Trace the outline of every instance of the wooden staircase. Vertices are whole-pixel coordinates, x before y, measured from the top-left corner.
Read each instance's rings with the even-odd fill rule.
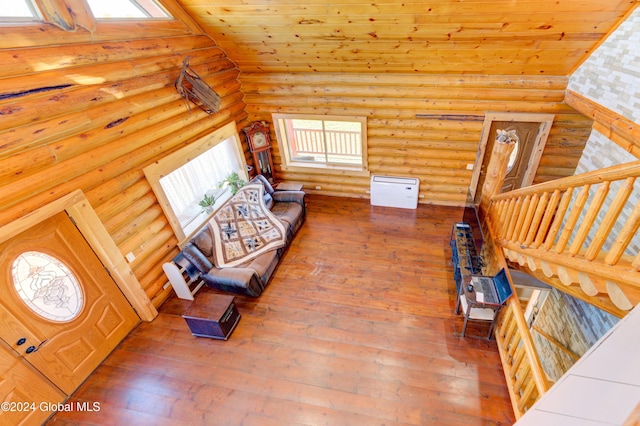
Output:
[[[640,161],[629,163],[524,188],[493,196],[488,208],[486,224],[494,248],[496,268],[508,266],[521,270],[565,292],[618,316],[622,317],[640,302],[640,254],[631,244],[640,226],[640,202],[637,198],[640,170]],[[519,417],[535,403],[550,387],[541,368],[518,297],[511,297],[496,328],[496,336],[515,414]]]
[[[637,252],[629,254],[629,245],[640,226],[640,202],[630,206],[628,201],[633,191],[636,180],[640,175],[640,161],[630,163],[533,186],[494,196],[490,207],[489,220],[498,247],[502,249],[506,257],[527,272],[532,272],[549,284],[621,317],[640,301],[640,256]],[[617,222],[621,229],[614,238],[610,238]],[[607,252],[603,248],[607,241],[612,241]]]

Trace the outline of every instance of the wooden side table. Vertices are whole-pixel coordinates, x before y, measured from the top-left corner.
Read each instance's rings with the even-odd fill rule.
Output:
[[[193,335],[200,337],[207,337],[215,339],[227,340],[237,325],[240,319],[240,315],[234,302],[235,296],[223,295],[205,292],[200,292],[193,302],[184,312],[183,316]]]
[[[277,191],[298,191],[302,190],[304,184],[292,182],[280,182],[273,188]]]

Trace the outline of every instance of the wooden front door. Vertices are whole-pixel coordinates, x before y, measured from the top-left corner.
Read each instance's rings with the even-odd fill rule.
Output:
[[[69,396],[130,331],[140,319],[66,213],[62,212],[18,235],[0,244],[0,268],[3,278],[0,282],[0,337],[15,351],[65,393]]]
[[[494,113],[486,115],[483,130],[483,138],[479,152],[480,164],[475,165],[471,186],[475,194],[474,199],[477,204],[480,199],[483,185],[498,129],[503,130],[515,130],[519,141],[513,152],[512,159],[500,192],[506,192],[532,184],[542,153],[544,149],[553,119],[553,115],[541,114]]]
[[[62,402],[67,398],[65,394],[35,371],[27,362],[4,344],[0,344],[0,402],[7,404],[0,412],[0,425],[35,425],[42,424],[52,413],[48,406]],[[41,407],[44,402],[45,406]]]
[[[515,130],[519,140],[513,152],[513,157],[500,192],[506,192],[521,187],[531,154],[536,141],[539,127],[539,123],[517,122],[504,122],[494,121],[491,126],[490,132],[490,136],[487,142],[486,152],[491,153],[493,149],[493,145],[495,141],[495,137],[497,129],[506,130]],[[480,176],[479,187],[481,189],[483,185],[489,158],[489,155],[485,155]]]

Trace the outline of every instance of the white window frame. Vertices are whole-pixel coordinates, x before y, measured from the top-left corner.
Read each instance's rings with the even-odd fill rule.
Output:
[[[89,3],[83,0],[67,0],[63,2],[55,0],[3,0],[8,2],[13,1],[23,3],[32,14],[21,16],[3,16],[4,11],[0,13],[0,24],[18,22],[22,23],[33,22],[46,22],[60,26],[60,21],[66,22],[67,26],[73,26],[72,30],[65,27],[68,31],[74,31],[76,24],[87,28],[95,26],[96,20],[105,21],[153,21],[176,20],[163,4],[157,0],[145,0],[153,5],[165,16],[154,16],[140,0],[124,0],[134,9],[140,12],[140,16],[128,16],[124,14],[117,16],[96,16]],[[109,0],[97,0],[101,6],[107,4],[117,13],[119,12],[113,4],[109,4]],[[71,15],[69,9],[74,10]]]
[[[367,127],[366,117],[352,116],[318,115],[296,114],[272,114],[273,121],[280,155],[282,160],[281,168],[288,171],[315,169],[322,169],[348,171],[355,175],[363,175],[368,176],[367,145]],[[316,162],[296,161],[291,155],[290,142],[287,136],[285,120],[290,119],[325,121],[339,121],[355,123],[360,123],[361,161],[362,165],[351,165],[344,163],[334,163],[328,162],[324,163]]]
[[[152,16],[151,14],[144,5],[145,2],[141,2],[134,0],[122,0],[129,3],[132,8],[140,12],[142,16],[125,16],[118,13],[121,11],[113,9],[113,10],[109,12],[116,13],[112,16],[100,16],[96,14],[89,3],[89,7],[96,20],[169,20],[174,19],[166,9],[159,1],[153,0],[148,0],[148,2],[152,3],[166,16]],[[94,0],[102,5],[109,4],[109,0]],[[113,4],[109,7],[113,8]]]
[[[38,21],[42,21],[42,17],[38,8],[32,0],[9,0],[12,2],[23,4],[30,13],[30,15],[14,16],[4,16],[5,11],[3,10],[0,16],[0,22],[6,23],[9,22],[17,22]]]
[[[175,213],[159,180],[227,139],[232,139],[239,166],[239,170],[233,170],[245,181],[249,181],[244,153],[235,122],[231,122],[221,128],[206,136],[144,168],[143,171],[178,240],[180,248],[197,232],[224,202],[230,198],[232,194],[228,190],[220,193],[213,212],[209,214],[202,214],[198,216],[197,221],[188,228],[191,232],[185,233],[179,219]]]

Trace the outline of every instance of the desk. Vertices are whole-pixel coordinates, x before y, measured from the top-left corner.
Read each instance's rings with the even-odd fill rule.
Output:
[[[476,292],[468,289],[471,281],[471,275],[463,274],[461,284],[458,293],[455,310],[456,315],[462,312],[465,318],[462,333],[464,338],[468,321],[473,320],[489,322],[491,323],[489,330],[487,339],[490,339],[499,313],[503,305],[481,303],[476,300]]]
[[[456,283],[456,288],[459,293],[463,276],[464,275],[477,274],[481,274],[481,261],[476,250],[475,243],[473,240],[471,226],[465,222],[458,222],[453,225],[450,238],[450,244],[452,252],[452,261],[454,269],[454,279]]]
[[[462,335],[464,338],[468,321],[473,320],[491,322],[488,338],[490,338],[499,312],[503,305],[487,304],[476,301],[476,292],[468,290],[472,275],[478,275],[481,273],[482,261],[477,252],[473,238],[471,226],[465,222],[458,222],[453,225],[450,238],[450,244],[452,252],[452,261],[454,269],[454,279],[456,283],[457,300],[456,301],[455,313],[458,314],[462,311],[465,317]]]

